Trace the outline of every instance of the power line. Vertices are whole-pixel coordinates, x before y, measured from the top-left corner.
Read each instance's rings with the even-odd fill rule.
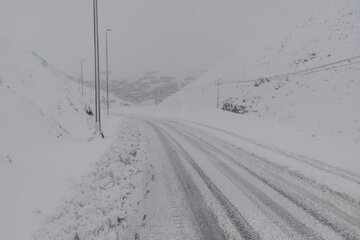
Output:
[[[219,78],[216,82],[215,80],[215,85],[217,85],[217,109],[219,106],[219,97],[220,85],[222,84],[245,83],[251,83],[255,82],[255,83],[260,80],[264,80],[270,82],[271,79],[279,79],[287,77],[296,77],[303,76],[320,72],[327,71],[344,67],[352,65],[359,64],[360,62],[360,61],[351,62],[354,60],[360,58],[360,54],[359,56],[356,56],[344,59],[329,63],[314,67],[293,72],[286,73],[284,74],[272,75],[267,77],[263,77],[256,79],[243,80],[225,81],[220,81],[220,79]],[[201,88],[212,85],[213,86],[214,82],[210,82],[204,84],[189,88],[185,88],[181,90],[183,91],[187,91],[196,89]],[[344,64],[338,65],[341,63],[346,63]]]
[[[286,74],[282,74],[285,76],[290,75],[300,74],[303,73],[308,72],[312,73],[313,71],[335,65],[344,62],[350,62],[355,59],[360,58],[360,55],[357,56],[345,59],[339,61],[333,62],[326,64],[311,68],[303,70],[302,70],[295,72]],[[283,77],[282,75],[278,75],[278,76],[269,77],[272,78],[279,78]],[[341,67],[344,65],[341,65],[337,67]]]
[[[288,77],[293,77],[306,75],[315,73],[339,68],[359,63],[360,61],[352,62],[352,60],[360,58],[360,55],[353,57],[333,62],[314,67],[297,71],[283,74],[274,75],[262,78],[246,80],[234,81],[222,81],[222,83],[238,83],[255,82],[260,79],[267,79],[267,80],[283,78]],[[348,62],[347,64],[337,65],[338,63]]]
[[[189,88],[184,88],[180,90],[182,91],[186,91],[195,89],[202,88],[205,86],[210,85],[214,85],[212,84],[214,83],[210,82],[208,83],[207,83],[193,87]]]
[[[278,79],[292,77],[297,77],[306,75],[313,74],[320,72],[327,71],[344,67],[352,65],[359,64],[360,62],[360,61],[351,62],[354,60],[360,58],[360,55],[348,58],[325,64],[318,66],[310,68],[288,73],[269,76],[264,78],[264,77],[256,79],[243,80],[233,81],[220,81],[220,79],[219,78],[216,82],[215,80],[215,85],[217,85],[217,108],[219,108],[219,96],[220,86],[221,84],[244,83],[256,82],[260,80],[264,80],[270,82],[271,79]],[[209,85],[210,85],[214,84],[210,82],[195,87],[182,89],[182,91],[185,91],[192,90],[205,87]],[[340,63],[345,63],[343,64]]]
[[[308,75],[310,74],[326,71],[340,68],[352,65],[359,64],[360,62],[360,61],[355,61],[357,62],[351,62],[349,63],[336,66],[334,66],[322,69],[317,69],[319,70],[308,72],[310,73],[299,74],[294,77]]]

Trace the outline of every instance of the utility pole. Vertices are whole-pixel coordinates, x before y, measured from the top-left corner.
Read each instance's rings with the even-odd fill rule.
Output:
[[[155,93],[155,103],[156,105],[160,104],[161,100],[161,87],[157,87]]]
[[[83,65],[84,59],[81,59],[81,87],[82,97],[84,94],[84,90],[83,85],[84,85],[83,70]]]
[[[107,94],[107,115],[109,118],[109,77],[108,60],[108,32],[112,31],[110,30],[112,29],[106,29],[106,82],[107,86],[106,84]]]
[[[160,93],[159,95],[160,91],[160,89],[159,86],[156,90],[156,102],[155,100],[156,104],[157,106],[159,103],[159,97]]]
[[[159,105],[161,103],[162,99],[162,89],[160,86],[159,91]]]
[[[104,138],[104,136],[101,129],[101,116],[100,95],[100,74],[99,53],[99,43],[98,22],[98,2],[97,0],[93,0],[94,30],[94,60],[95,66],[94,64],[95,70],[95,111],[96,115],[95,120],[96,124],[95,135],[100,134],[101,137]]]
[[[217,106],[215,107],[219,108],[220,102],[219,104],[219,99],[220,85],[220,79],[216,79],[218,80],[214,83],[217,85]]]

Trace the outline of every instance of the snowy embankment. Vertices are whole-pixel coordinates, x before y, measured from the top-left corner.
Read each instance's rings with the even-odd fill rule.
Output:
[[[134,125],[127,121],[123,121],[121,129],[111,146],[101,158],[100,160],[95,163],[90,173],[83,177],[81,181],[74,186],[75,190],[72,196],[67,198],[62,206],[45,221],[44,225],[36,234],[35,239],[76,239],[75,236],[79,239],[128,239],[133,238],[138,235],[136,227],[145,221],[146,215],[142,214],[140,208],[142,201],[148,193],[146,179],[150,182],[150,173],[144,171],[148,167],[143,159],[146,159],[146,155],[141,146],[144,145],[142,136],[139,131]]]
[[[79,85],[72,81],[63,73],[55,68],[44,59],[34,52],[20,50],[10,43],[4,41],[0,41],[0,49],[2,53],[0,59],[0,108],[1,112],[0,123],[1,138],[0,153],[4,156],[9,156],[10,158],[18,152],[19,148],[42,143],[56,143],[62,140],[73,139],[86,139],[91,135],[92,121],[90,116],[85,113],[85,105],[90,105],[90,99],[87,95],[82,98]]]
[[[315,14],[306,20],[302,20],[281,39],[277,36],[266,42],[254,39],[253,44],[242,49],[238,58],[226,60],[162,103],[154,112],[159,115],[199,122],[229,131],[265,144],[310,157],[314,159],[360,173],[360,121],[359,102],[360,82],[359,78],[360,66],[360,32],[357,27],[360,17],[356,0],[334,0],[319,10],[311,9]],[[217,104],[217,86],[215,82],[219,79],[221,83],[219,89],[219,106],[240,114],[215,109]]]
[[[114,128],[118,123],[116,119],[110,120],[104,117],[106,140],[87,142],[93,131],[93,118],[85,113],[85,105],[91,105],[90,97],[86,95],[82,97],[78,84],[68,79],[66,75],[54,67],[34,52],[20,50],[8,42],[0,40],[0,187],[0,239],[16,240],[23,239],[29,239],[39,226],[40,222],[60,204],[63,198],[72,192],[71,186],[73,182],[78,180],[89,171],[91,164],[98,160],[115,136]]]

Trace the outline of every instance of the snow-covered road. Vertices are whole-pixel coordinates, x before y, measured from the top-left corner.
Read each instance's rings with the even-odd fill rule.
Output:
[[[229,138],[242,137],[221,130],[195,124],[166,120],[136,117],[147,141],[146,151],[153,171],[154,181],[150,187],[150,192],[143,206],[147,220],[140,233],[140,237],[146,239],[316,239],[360,239],[360,201],[355,193],[360,187],[360,174],[348,171],[313,160],[294,155],[269,146],[263,146],[259,143],[253,142],[258,147],[274,151],[280,158],[285,156],[290,159],[288,164],[267,159],[253,151],[244,149]],[[340,185],[336,188],[320,180],[329,178]],[[298,171],[299,166],[309,170],[309,174]],[[351,192],[341,188],[348,185]]]

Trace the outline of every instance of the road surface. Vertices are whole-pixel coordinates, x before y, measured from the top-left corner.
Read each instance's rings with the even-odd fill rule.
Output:
[[[360,201],[345,191],[340,191],[320,182],[313,178],[289,167],[259,156],[217,136],[216,132],[234,137],[244,138],[233,133],[205,125],[147,118],[137,118],[147,142],[148,156],[154,175],[154,180],[144,207],[148,220],[140,235],[145,239],[277,239],[360,239]],[[250,139],[244,139],[259,147],[273,151],[281,156],[285,156],[317,173],[348,182],[349,186],[360,187],[360,174],[346,171],[324,163],[292,154],[274,147],[260,143]]]

